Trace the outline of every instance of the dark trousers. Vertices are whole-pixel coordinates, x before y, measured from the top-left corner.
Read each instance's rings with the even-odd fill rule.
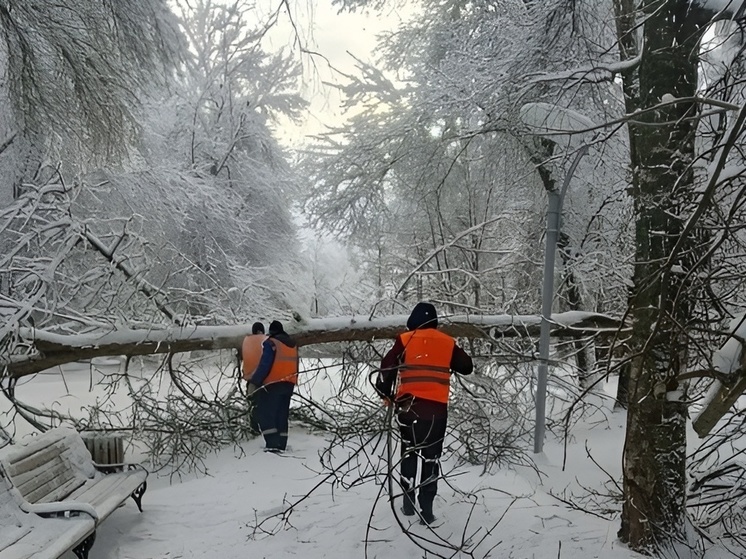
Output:
[[[402,442],[401,447],[401,484],[404,491],[404,498],[413,504],[417,492],[417,499],[422,510],[431,512],[433,501],[437,492],[437,479],[440,473],[439,460],[442,452],[447,423],[447,415],[428,416],[422,417],[410,411],[398,415]],[[419,484],[416,483],[419,464]]]
[[[253,394],[256,406],[256,419],[261,433],[264,437],[267,449],[273,449],[286,450],[288,434],[289,410],[294,384],[287,382],[277,382],[262,387]]]
[[[250,428],[252,433],[255,434],[261,433],[260,432],[259,426],[257,418],[257,401],[256,392],[248,397],[249,419]]]

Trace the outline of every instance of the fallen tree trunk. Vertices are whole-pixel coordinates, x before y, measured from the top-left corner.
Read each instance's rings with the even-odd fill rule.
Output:
[[[66,335],[30,328],[20,329],[21,338],[33,349],[27,354],[6,357],[1,361],[5,369],[3,377],[18,378],[67,363],[97,357],[127,355],[131,356],[238,348],[250,330],[250,325],[231,326],[202,326],[139,330],[125,329],[92,334]],[[397,315],[383,318],[349,317],[318,319],[286,323],[286,331],[293,336],[300,346],[347,341],[370,341],[378,339],[392,339],[403,331],[408,315]],[[453,316],[443,320],[439,329],[455,337],[472,338],[536,337],[539,333],[541,316],[490,315],[486,316]],[[621,324],[618,319],[605,315],[582,312],[569,312],[552,315],[552,336],[579,337],[619,331]]]
[[[743,395],[746,390],[746,377],[742,376],[729,383],[725,383],[718,381],[716,386],[712,388],[708,401],[706,401],[701,411],[693,418],[692,423],[693,428],[700,438],[706,437],[736,402]]]
[[[731,326],[731,330],[724,344],[713,356],[713,370],[711,375],[715,380],[704,400],[702,407],[692,419],[692,425],[698,435],[702,438],[708,435],[716,425],[746,391],[746,352],[744,348],[746,341],[746,318],[742,315],[734,318]]]
[[[746,352],[740,351],[738,358],[740,366],[728,375],[722,375],[714,381],[715,385],[711,386],[702,408],[692,419],[692,426],[701,439],[706,437],[737,401],[746,391]]]

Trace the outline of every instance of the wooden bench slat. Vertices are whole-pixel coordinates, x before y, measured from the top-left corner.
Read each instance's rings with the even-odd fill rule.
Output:
[[[112,489],[119,484],[119,480],[115,474],[113,475],[109,475],[93,482],[89,482],[75,491],[70,495],[70,499],[73,500],[85,502],[93,504],[98,494],[109,492]]]
[[[14,477],[36,469],[42,467],[49,462],[59,458],[64,450],[64,445],[59,441],[54,444],[48,445],[36,452],[28,455],[21,459],[12,461],[4,459],[3,461],[6,465],[6,472],[9,476]]]
[[[84,484],[85,476],[70,462],[74,454],[75,441],[70,435],[60,436],[52,434],[49,441],[45,441],[46,435],[41,436],[31,444],[37,450],[33,452],[17,452],[12,456],[9,464],[5,458],[6,471],[22,495],[31,503],[41,503],[52,502],[65,499],[69,493]],[[79,455],[85,451],[84,446],[76,448]]]
[[[69,433],[55,432],[51,431],[31,439],[27,443],[25,440],[23,445],[13,445],[5,450],[2,455],[3,462],[7,465],[14,464],[22,461],[30,456],[39,452],[50,446],[61,444]]]
[[[65,497],[77,487],[83,484],[85,480],[76,476],[75,472],[67,468],[55,467],[42,473],[22,484],[16,486],[24,498],[31,503],[46,502],[63,499]]]
[[[51,491],[45,491],[43,497],[36,502],[43,503],[47,503],[59,501],[70,500],[67,498],[71,492],[85,483],[85,481],[79,478],[74,477],[65,483],[55,488]]]
[[[36,502],[42,498],[44,494],[39,492],[52,481],[56,481],[58,486],[63,484],[76,477],[76,473],[59,459],[54,462],[49,462],[45,468],[38,468],[32,471],[16,476],[12,477],[13,483],[24,496],[31,502]],[[29,496],[33,494],[37,494],[33,499]]]
[[[47,471],[54,469],[63,469],[66,467],[59,456],[52,461],[50,461],[33,469],[12,473],[14,471],[9,468],[8,471],[9,475],[13,480],[16,487],[27,485],[32,480],[42,475]]]
[[[101,503],[115,496],[119,499],[117,506],[128,499],[132,493],[144,482],[146,478],[143,474],[137,476],[137,472],[125,472],[107,475],[106,477],[94,483],[89,482],[70,495],[69,499],[88,503],[98,510]]]
[[[8,527],[4,526],[1,534],[0,532],[0,557],[3,557],[3,550],[10,548],[31,532],[33,528],[30,526],[23,526],[25,525]]]

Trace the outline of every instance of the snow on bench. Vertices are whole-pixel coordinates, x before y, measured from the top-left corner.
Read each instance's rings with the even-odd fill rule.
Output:
[[[39,514],[24,512],[21,505],[23,501],[19,493],[0,472],[0,559],[56,559],[71,550],[81,559],[85,559],[95,537],[95,519],[87,512],[77,510],[55,511],[55,518],[45,518]]]
[[[38,436],[26,445],[6,447],[0,452],[0,470],[12,485],[11,491],[16,492],[21,500],[20,506],[23,511],[51,516],[68,516],[70,508],[89,515],[97,526],[131,496],[142,513],[142,497],[147,487],[147,470],[138,464],[113,464],[99,465],[94,462],[80,434],[72,428],[60,427]],[[6,559],[4,552],[0,552],[0,559]]]

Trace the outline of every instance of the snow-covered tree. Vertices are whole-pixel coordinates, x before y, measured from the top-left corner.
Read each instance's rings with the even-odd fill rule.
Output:
[[[110,217],[132,213],[143,217],[152,260],[149,270],[168,286],[201,296],[193,299],[193,313],[219,322],[239,316],[269,316],[281,309],[306,308],[303,292],[291,284],[305,275],[291,214],[296,196],[295,180],[285,154],[273,136],[271,125],[277,117],[296,118],[304,103],[292,90],[297,87],[298,69],[283,55],[269,55],[259,44],[265,30],[256,20],[252,6],[245,1],[224,5],[198,1],[181,10],[184,33],[190,46],[182,79],[146,108],[137,145],[139,152],[126,174],[109,173],[109,180],[115,183],[106,204],[92,204],[100,215]],[[163,203],[155,205],[149,202],[154,197]]]
[[[139,97],[137,133],[127,149],[129,157],[115,166],[86,166],[73,173],[65,159],[57,166],[47,163],[26,186],[30,193],[5,210],[2,243],[10,248],[1,268],[8,320],[4,327],[6,349],[17,349],[13,332],[32,316],[36,327],[70,330],[94,328],[235,321],[242,318],[289,317],[292,309],[307,308],[309,295],[298,285],[306,276],[292,218],[294,180],[284,154],[272,136],[269,123],[274,114],[296,115],[301,103],[290,91],[296,80],[293,66],[282,57],[266,55],[257,44],[263,34],[247,25],[246,2],[229,6],[200,3],[183,13],[183,29],[191,47],[183,55],[184,69],[167,90],[151,87]],[[39,233],[36,227],[47,228],[40,245],[18,243]],[[32,302],[28,292],[44,292],[44,306]],[[33,218],[35,205],[43,213]]]
[[[173,74],[183,46],[174,16],[165,0],[124,0],[116,2],[90,2],[71,0],[56,2],[31,0],[23,2],[0,1],[0,29],[3,39],[0,49],[0,63],[3,79],[0,83],[0,103],[5,108],[0,130],[0,164],[7,182],[0,190],[0,202],[19,192],[21,182],[32,178],[49,155],[55,162],[60,151],[76,165],[122,158],[138,125],[136,111],[142,92],[157,82],[163,85]]]

